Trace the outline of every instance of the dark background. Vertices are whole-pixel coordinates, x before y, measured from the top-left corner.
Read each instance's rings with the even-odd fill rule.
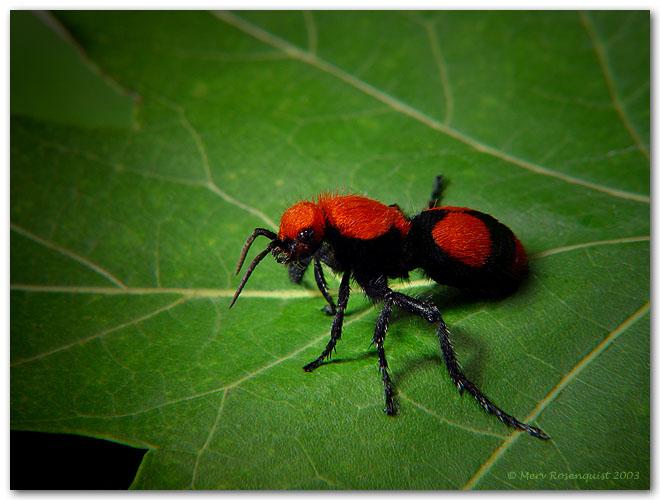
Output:
[[[10,489],[15,490],[88,490],[105,489],[110,490],[127,489],[132,482],[143,457],[147,450],[130,447],[105,440],[67,434],[59,434],[22,431],[10,431]]]

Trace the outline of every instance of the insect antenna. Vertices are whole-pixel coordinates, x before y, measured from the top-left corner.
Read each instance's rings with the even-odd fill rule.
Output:
[[[237,276],[243,264],[248,252],[251,245],[257,236],[263,235],[272,240],[277,240],[277,235],[273,232],[264,228],[256,228],[254,231],[246,241],[243,246],[235,272]]]
[[[273,248],[280,246],[279,240],[274,240],[269,243],[266,248],[255,257],[248,267],[237,289],[229,306],[229,310],[233,306],[253,271],[262,259],[271,252]],[[240,268],[244,259],[244,255],[242,255],[238,266],[237,273]],[[247,251],[244,246],[244,253],[247,253]],[[249,247],[248,242],[245,247]],[[251,244],[250,240],[247,241]]]

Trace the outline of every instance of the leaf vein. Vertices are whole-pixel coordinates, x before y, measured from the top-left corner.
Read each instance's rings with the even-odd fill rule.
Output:
[[[543,258],[552,255],[573,250],[584,249],[596,246],[605,245],[621,244],[641,242],[650,241],[650,236],[634,236],[636,237],[616,238],[616,239],[587,242],[550,249],[533,254],[529,256],[529,260]]]
[[[18,366],[45,358],[58,352],[68,349],[77,345],[81,345],[95,339],[100,339],[113,332],[124,328],[128,326],[135,325],[152,317],[175,307],[187,299],[184,297],[179,297],[178,299],[165,306],[150,312],[142,316],[102,331],[93,335],[69,343],[31,357],[18,360],[10,364],[10,367]]]
[[[186,116],[184,108],[167,100],[163,99],[161,100],[177,112],[180,118],[182,125],[191,136],[195,143],[200,156],[206,177],[206,186],[214,193],[227,202],[236,206],[254,215],[262,220],[273,229],[279,226],[261,211],[238,200],[219,188],[213,179],[207,152],[203,141],[199,133]]]
[[[15,232],[34,242],[51,249],[81,264],[107,279],[116,285],[121,289],[127,289],[127,286],[120,280],[112,274],[89,260],[73,252],[50,241],[48,241],[13,223],[10,223],[10,228]]]
[[[555,386],[536,406],[525,419],[525,421],[533,421],[578,377],[581,372],[585,369],[634,324],[648,313],[650,309],[650,304],[648,300],[644,305],[612,331],[568,372]],[[506,452],[522,433],[516,431],[506,439],[484,463],[461,489],[472,489],[492,467],[502,455]]]
[[[399,390],[398,393],[399,397],[406,400],[416,407],[428,414],[438,419],[449,426],[453,427],[475,434],[488,436],[497,438],[501,440],[505,440],[507,436],[487,431],[481,430],[449,420],[426,407],[420,403],[412,399]]]
[[[315,54],[317,50],[318,40],[318,36],[316,24],[314,20],[313,13],[312,11],[306,11],[308,10],[302,12],[303,14],[308,42],[308,49],[310,53]]]
[[[317,467],[315,463],[310,456],[306,448],[303,444],[298,438],[299,437],[294,437],[295,441],[297,442],[306,458],[312,469],[316,477],[320,480],[333,487],[338,487],[335,483],[321,474],[319,472]]]
[[[102,419],[131,417],[151,411],[156,410],[160,410],[165,407],[175,404],[196,399],[215,394],[219,392],[231,390],[246,381],[254,378],[265,371],[282,362],[290,359],[324,339],[328,338],[328,333],[324,331],[323,335],[319,336],[308,343],[284,356],[273,361],[252,372],[248,372],[243,376],[225,385],[203,392],[174,399],[160,404],[134,411],[122,414],[104,415],[87,415],[79,414],[80,417]],[[374,306],[370,306],[362,312],[344,323],[345,326],[359,320],[366,315],[374,310]]]
[[[222,416],[228,391],[224,391],[220,402],[216,418],[203,445],[196,455],[195,463],[193,469],[190,486],[191,489],[195,489],[195,483],[197,479],[197,474],[199,467],[199,462],[202,455],[206,452],[212,438],[216,431]]]
[[[362,80],[314,54],[304,50],[277,36],[229,12],[223,11],[213,11],[212,14],[224,22],[265,43],[278,48],[291,57],[327,73],[341,80],[377,100],[382,102],[398,112],[416,120],[435,130],[455,139],[471,147],[478,152],[489,155],[537,174],[556,178],[562,181],[605,193],[612,196],[628,199],[642,203],[650,203],[650,197],[637,193],[630,192],[613,188],[561,173],[512,155],[481,142],[433,118],[404,102]]]
[[[625,110],[622,102],[619,96],[615,82],[613,72],[608,60],[605,48],[599,37],[595,27],[587,13],[582,10],[579,14],[580,20],[586,31],[592,44],[600,65],[612,102],[613,106],[625,128],[632,138],[640,152],[650,161],[650,154],[630,120]]]
[[[442,86],[445,103],[445,115],[443,123],[448,126],[450,125],[453,114],[454,103],[450,83],[448,77],[447,67],[438,43],[435,24],[431,21],[423,23],[424,28],[425,28],[434,59],[439,73]]]

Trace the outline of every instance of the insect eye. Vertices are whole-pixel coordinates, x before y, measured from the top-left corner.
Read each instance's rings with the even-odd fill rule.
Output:
[[[306,228],[304,229],[300,230],[297,236],[297,240],[303,243],[308,243],[312,241],[313,236],[314,232],[312,228]]]

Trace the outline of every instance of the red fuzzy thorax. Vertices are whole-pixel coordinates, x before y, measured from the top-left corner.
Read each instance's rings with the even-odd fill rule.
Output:
[[[394,227],[404,236],[408,233],[411,224],[398,208],[387,206],[377,201],[357,195],[349,195],[345,196],[320,196],[317,203],[326,217],[328,224],[336,228],[344,236],[364,240],[370,240],[384,235]]]
[[[294,240],[302,229],[310,228],[314,229],[314,237],[318,240],[322,239],[324,235],[326,224],[336,228],[342,236],[363,240],[370,240],[384,235],[394,227],[405,237],[410,227],[410,222],[398,208],[387,206],[377,201],[357,195],[340,196],[336,195],[321,195],[315,202],[305,201],[295,204],[282,215],[278,237],[283,240],[288,239]]]

